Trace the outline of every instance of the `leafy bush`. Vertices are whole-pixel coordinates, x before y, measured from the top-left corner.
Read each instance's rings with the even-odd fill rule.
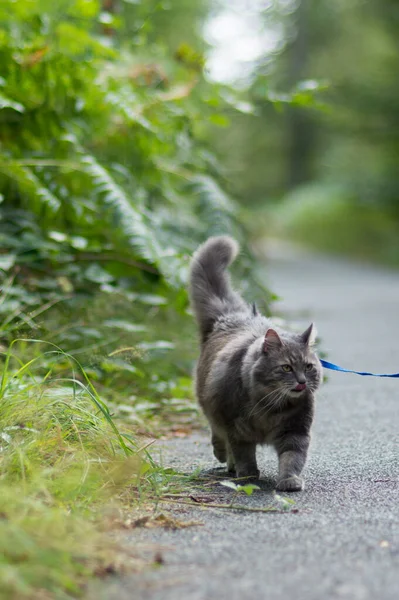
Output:
[[[152,289],[165,280],[168,286],[180,287],[185,281],[188,251],[210,233],[233,231],[240,235],[234,203],[226,196],[210,173],[214,172],[213,160],[200,140],[202,97],[217,93],[200,79],[198,65],[189,60],[189,49],[181,52],[178,61],[158,60],[156,44],[120,45],[116,29],[123,17],[102,12],[98,0],[56,2],[7,1],[2,3],[0,18],[6,25],[0,38],[0,58],[2,66],[0,117],[1,121],[0,190],[2,200],[0,268],[30,288],[30,298],[24,299],[31,310],[40,298],[45,302],[104,284],[114,285],[122,280],[133,289]],[[23,300],[23,292],[18,290],[3,308],[6,313]],[[103,22],[112,27],[112,36],[103,34]],[[135,19],[135,12],[129,5],[129,19]],[[137,5],[137,19],[144,8]]]
[[[44,353],[25,363],[20,359],[24,344],[38,346],[37,342],[20,341],[12,344],[4,356],[5,362],[0,384],[0,578],[2,598],[69,598],[81,596],[83,583],[93,575],[114,567],[119,554],[129,563],[132,559],[104,534],[104,504],[111,501],[118,510],[124,507],[123,495],[129,498],[129,504],[136,503],[144,490],[156,490],[166,479],[165,475],[137,445],[131,435],[119,430],[106,406],[78,362],[51,344],[46,344]],[[70,373],[61,378],[54,374],[55,367],[59,362],[69,364]],[[41,372],[44,365],[48,370],[44,376]]]
[[[187,312],[188,302],[185,288],[189,255],[207,235],[230,232],[245,243],[238,269],[254,300],[268,301],[267,293],[257,279],[234,201],[223,191],[215,160],[203,140],[205,125],[223,103],[217,87],[207,83],[201,75],[203,60],[200,54],[185,43],[171,56],[157,39],[156,31],[142,25],[156,10],[167,11],[156,3],[118,3],[119,14],[104,12],[97,0],[65,0],[56,3],[6,0],[0,8],[0,17],[5,26],[0,38],[0,58],[2,66],[0,117],[0,275],[3,293],[0,299],[0,334],[7,344],[16,336],[46,338],[80,358],[92,378],[105,386],[109,400],[122,393],[119,403],[146,406],[143,416],[163,412],[164,400],[190,397],[188,380],[195,351],[195,331]]]
[[[213,158],[202,139],[207,121],[215,114],[219,91],[202,78],[203,56],[185,43],[173,55],[157,39],[156,29],[147,26],[151,15],[168,10],[158,2],[107,2],[108,13],[99,0],[5,0],[0,7],[0,60],[2,67],[0,84],[0,348],[4,362],[0,396],[1,425],[0,482],[1,493],[0,546],[8,551],[0,565],[1,586],[11,598],[52,592],[59,597],[75,597],[81,590],[80,584],[107,560],[98,550],[96,507],[131,483],[132,477],[155,491],[166,476],[148,457],[143,461],[131,433],[120,434],[115,418],[145,429],[171,411],[173,426],[185,425],[197,411],[191,400],[191,367],[196,345],[185,288],[189,255],[207,235],[230,232],[241,240],[245,239],[234,201],[226,195]],[[241,264],[242,274],[255,295],[265,298],[265,290],[256,281],[250,253],[246,247]],[[81,522],[87,517],[84,546],[80,543]],[[60,351],[60,346],[74,357],[72,367],[67,354]],[[37,337],[57,345],[37,344]],[[15,340],[21,337],[14,357]]]

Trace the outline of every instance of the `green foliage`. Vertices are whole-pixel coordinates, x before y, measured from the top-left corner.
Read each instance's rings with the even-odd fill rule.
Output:
[[[272,506],[262,508],[238,506],[234,504],[237,497],[243,493],[247,496],[251,496],[255,490],[261,489],[258,485],[249,483],[244,485],[238,484],[230,480],[224,480],[219,482],[222,486],[232,489],[234,493],[229,504],[227,505],[219,505],[220,507],[227,508],[232,508],[242,510],[265,512],[276,512],[280,509],[284,511],[289,511],[293,509],[293,505],[295,505],[295,501],[290,498],[284,497],[274,493],[274,500],[278,503],[279,509]]]
[[[219,483],[225,487],[233,489],[235,493],[232,496],[229,506],[233,507],[234,502],[239,494],[243,492],[248,496],[252,495],[253,491],[257,489],[261,489],[257,485],[248,483],[243,485],[234,483],[234,481],[226,480]]]
[[[376,205],[364,206],[355,196],[350,196],[344,185],[322,185],[314,183],[297,189],[287,196],[286,200],[268,212],[268,223],[272,222],[275,234],[306,244],[311,245],[325,252],[350,255],[365,261],[377,261],[395,267],[399,266],[399,225],[391,211],[383,210]]]
[[[246,94],[255,108],[256,114],[232,114],[230,127],[223,136],[215,134],[215,143],[223,157],[223,165],[229,177],[231,187],[258,216],[264,211],[264,233],[277,234],[272,224],[267,221],[268,209],[288,198],[278,217],[287,217],[286,232],[320,247],[391,264],[399,264],[399,247],[395,239],[399,225],[397,162],[399,143],[398,81],[396,75],[399,65],[397,46],[399,23],[398,4],[393,0],[344,1],[303,0],[299,2],[268,3],[258,9],[266,30],[274,33],[279,40],[278,50],[270,52],[256,62]],[[309,190],[309,202],[304,201],[304,193]],[[337,187],[341,195],[340,201],[336,202]],[[250,213],[253,222],[258,228],[258,220]],[[330,208],[326,198],[332,195]],[[296,210],[294,196],[300,204]]]
[[[280,93],[269,91],[266,94],[266,100],[272,102],[277,108],[281,108],[285,104],[295,107],[301,107],[320,108],[324,106],[323,104],[316,99],[315,94],[326,91],[329,87],[327,82],[312,80],[306,80],[297,82],[293,89],[288,93]]]
[[[193,62],[197,51],[185,45],[174,58],[160,55],[153,30],[126,43],[125,32],[139,26],[145,15],[143,4],[121,3],[119,16],[103,13],[98,1],[77,2],[70,0],[55,3],[6,0],[1,9],[5,26],[0,39],[0,58],[2,65],[0,179],[1,269],[7,293],[2,309],[9,324],[11,312],[23,320],[26,309],[36,310],[42,305],[93,292],[103,286],[152,292],[162,289],[170,297],[186,283],[188,255],[207,235],[229,231],[242,238],[242,228],[238,225],[236,205],[224,193],[215,177],[214,160],[203,145],[201,106],[210,117],[212,110],[209,98],[218,97],[219,90],[204,82]],[[153,2],[146,17],[167,9]],[[249,260],[244,267],[247,275]]]
[[[5,27],[0,38],[3,104],[0,110],[0,277],[3,281],[0,302],[0,334],[7,343],[17,335],[45,337],[72,353],[78,352],[93,377],[108,387],[112,396],[131,381],[132,397],[155,395],[162,404],[165,398],[155,388],[181,389],[176,382],[189,376],[194,349],[194,331],[187,313],[188,301],[185,289],[189,256],[199,242],[211,234],[231,232],[242,241],[244,233],[237,219],[237,207],[223,190],[214,159],[206,148],[203,136],[203,121],[220,107],[219,88],[204,81],[197,49],[183,44],[174,55],[168,54],[161,35],[147,22],[165,21],[169,9],[156,3],[119,3],[119,14],[104,14],[98,1],[66,1],[54,3],[7,0],[1,7]],[[251,267],[253,259],[247,249],[238,268],[256,300],[269,300]],[[177,377],[170,377],[171,359],[179,370]],[[116,315],[125,326],[109,325]],[[172,341],[173,329],[184,334]]]
[[[275,499],[283,510],[291,510],[295,504],[295,502],[292,498],[284,497],[276,493],[274,493],[274,497]]]
[[[99,0],[5,0],[0,7],[0,65],[0,336],[3,368],[0,386],[1,438],[0,481],[0,549],[4,551],[0,566],[1,589],[12,599],[51,593],[56,597],[76,597],[82,592],[81,583],[108,563],[103,550],[107,545],[98,530],[103,505],[120,497],[139,500],[148,489],[155,498],[167,480],[167,471],[155,465],[130,432],[170,426],[188,428],[197,410],[192,398],[191,368],[197,349],[185,288],[190,254],[208,235],[229,232],[242,241],[245,237],[234,201],[225,193],[215,160],[206,147],[205,132],[208,122],[221,111],[220,89],[204,80],[202,45],[177,38],[175,48],[169,47],[176,11],[157,1],[107,3],[108,13]],[[240,272],[256,297],[268,298],[251,267],[253,259],[246,245]],[[182,0],[185,20],[199,8]]]
[[[253,484],[248,484],[244,485],[236,484],[232,481],[227,480],[225,481],[221,481],[220,484],[226,487],[228,487],[232,489],[238,493],[243,492],[248,496],[252,495],[253,491],[257,489],[261,489],[257,485]]]
[[[129,433],[121,432],[84,370],[77,361],[52,345],[22,340],[14,343],[6,353],[0,388],[0,556],[0,575],[2,598],[64,597],[69,598],[81,596],[82,586],[88,578],[112,565],[119,550],[99,529],[104,529],[103,505],[112,499],[114,506],[123,506],[122,495],[128,493],[130,500],[166,481],[165,475],[137,445]],[[29,345],[40,350],[33,359],[25,363],[23,357]],[[64,368],[63,378],[54,374],[58,363],[69,363],[69,369]]]

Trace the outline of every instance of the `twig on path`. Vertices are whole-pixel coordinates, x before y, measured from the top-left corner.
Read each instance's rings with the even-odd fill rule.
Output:
[[[183,504],[188,505],[194,507],[201,507],[206,509],[210,508],[223,509],[244,511],[253,512],[267,513],[282,514],[290,514],[288,513],[296,514],[300,512],[298,508],[288,509],[280,509],[273,507],[267,507],[261,508],[253,507],[249,507],[241,505],[235,505],[227,504],[190,502],[182,500],[160,499],[160,502],[168,503]]]

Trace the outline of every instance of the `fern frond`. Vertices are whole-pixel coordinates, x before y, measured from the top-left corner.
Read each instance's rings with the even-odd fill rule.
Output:
[[[113,178],[109,171],[104,168],[92,155],[85,154],[81,160],[83,169],[90,177],[93,182],[103,204],[111,210],[113,226],[118,228],[122,233],[129,244],[141,257],[151,264],[157,267],[169,282],[176,285],[182,285],[176,274],[180,267],[180,259],[176,252],[169,249],[162,248],[158,241],[158,235],[154,228],[155,223],[150,222],[148,215],[134,207],[133,200]]]
[[[203,204],[210,207],[212,209],[223,212],[227,214],[234,215],[236,212],[236,208],[232,200],[220,187],[212,177],[205,175],[196,175],[191,178],[191,188],[198,196]]]
[[[239,234],[239,228],[237,228],[237,209],[232,199],[222,190],[218,184],[212,177],[205,175],[196,175],[191,178],[189,185],[189,189],[194,195],[197,201],[197,208],[196,213],[206,228],[208,236],[228,233]]]
[[[0,93],[0,110],[5,108],[9,108],[13,110],[21,113],[24,112],[25,108],[22,104],[11,99],[2,93]]]
[[[155,132],[155,128],[142,114],[142,107],[133,103],[132,100],[132,96],[131,89],[129,89],[127,94],[125,90],[119,90],[118,93],[112,92],[108,92],[104,100],[117,111],[122,114],[127,123],[134,123],[140,125],[146,130],[153,132]]]
[[[18,189],[22,201],[26,208],[39,216],[54,217],[57,213],[61,205],[61,201],[46,187],[43,184],[30,168],[22,165],[16,160],[11,161],[2,159],[0,161],[0,171],[4,176],[15,184]]]

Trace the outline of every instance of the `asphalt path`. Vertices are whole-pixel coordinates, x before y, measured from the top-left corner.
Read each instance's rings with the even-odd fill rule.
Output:
[[[92,589],[90,598],[113,600],[254,600],[294,598],[298,600],[342,599],[347,600],[397,600],[399,596],[399,380],[371,378],[328,371],[328,379],[319,396],[310,454],[305,473],[306,490],[292,495],[297,512],[277,513],[245,512],[163,504],[164,508],[183,521],[194,519],[202,525],[175,530],[137,528],[126,534],[127,542],[146,557],[156,556],[162,564],[138,574],[112,579]],[[399,273],[313,255],[274,244],[268,251],[268,282],[283,299],[276,304],[276,311],[294,323],[304,327],[314,320],[328,359],[350,369],[384,372],[399,372]],[[174,439],[158,445],[163,463],[187,473],[199,468],[205,473],[223,474],[212,455],[208,433],[204,432],[182,439]],[[270,449],[260,449],[258,453],[261,475],[261,488],[250,497],[237,500],[251,509],[275,504],[273,489],[276,473],[276,458]],[[218,484],[192,494],[211,496],[214,502],[227,503],[232,491]]]

